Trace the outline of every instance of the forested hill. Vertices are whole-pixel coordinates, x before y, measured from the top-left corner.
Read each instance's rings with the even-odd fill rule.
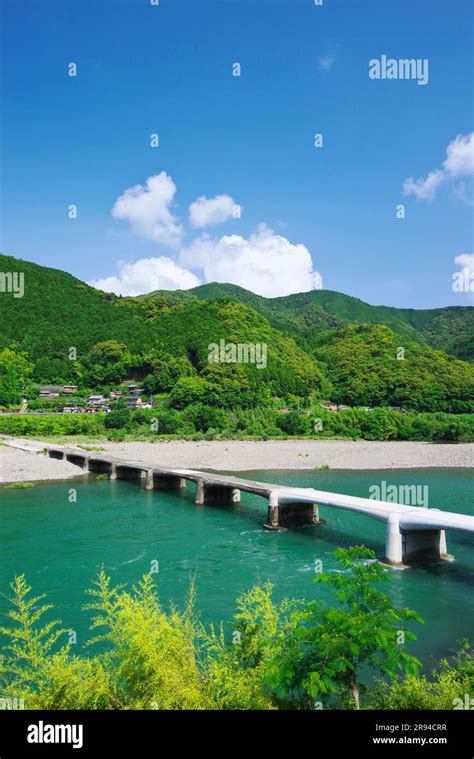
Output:
[[[415,410],[464,412],[471,410],[474,398],[474,366],[418,342],[408,335],[409,327],[434,331],[438,340],[443,331],[434,329],[435,320],[450,322],[451,338],[460,320],[471,318],[472,309],[440,309],[436,312],[410,312],[412,321],[399,322],[397,333],[384,324],[373,324],[376,309],[355,299],[323,291],[267,300],[232,285],[210,285],[185,292],[165,292],[152,297],[124,298],[98,291],[64,272],[0,255],[0,272],[24,272],[25,280],[24,298],[14,298],[12,293],[0,292],[0,352],[4,347],[25,355],[32,365],[31,378],[38,382],[71,382],[87,388],[109,387],[128,379],[144,380],[150,393],[170,392],[179,379],[186,378],[184,388],[190,397],[212,397],[229,406],[247,405],[277,396],[284,399],[290,393],[304,398],[312,394],[351,405],[402,405]],[[265,344],[269,350],[265,368],[258,369],[254,363],[208,363],[208,345],[219,342]],[[360,303],[359,319],[368,314],[365,325],[347,323]],[[383,308],[379,313],[394,313],[401,320],[404,312]],[[7,354],[4,363],[11,371],[15,358]],[[70,348],[75,349],[76,359],[71,361]]]
[[[464,360],[474,360],[474,308],[457,306],[422,310],[370,305],[357,298],[329,290],[317,290],[275,298],[264,298],[236,285],[212,283],[184,291],[159,291],[138,297],[142,299],[152,299],[157,296],[169,298],[173,302],[189,302],[193,300],[212,300],[227,297],[250,306],[269,319],[272,325],[293,334],[295,339],[313,345],[315,334],[330,329],[337,329],[349,323],[364,324],[384,324],[400,335],[409,337],[416,342],[434,347]]]
[[[150,302],[114,296],[95,289],[66,273],[10,257],[0,255],[0,272],[23,272],[25,279],[24,297],[15,299],[11,293],[0,293],[0,350],[8,346],[25,353],[34,365],[34,380],[46,382],[85,382],[90,386],[117,382],[128,377],[142,378],[156,369],[156,362],[172,364],[175,378],[219,369],[218,365],[208,363],[208,346],[223,339],[237,343],[267,344],[268,352],[265,379],[271,393],[300,392],[307,393],[321,386],[322,376],[316,361],[306,353],[290,338],[272,327],[266,318],[244,304],[226,300],[169,305],[160,298]],[[249,378],[260,379],[262,372],[253,364],[247,364],[242,372],[240,366],[230,367],[236,370],[235,381],[244,386]],[[75,350],[77,361],[70,361],[70,348]]]

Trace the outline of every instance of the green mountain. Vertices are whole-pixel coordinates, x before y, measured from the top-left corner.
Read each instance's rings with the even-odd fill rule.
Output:
[[[173,363],[178,357],[186,361],[180,364],[183,374],[220,371],[224,374],[227,367],[208,363],[208,346],[221,340],[236,343],[264,343],[268,346],[267,367],[264,372],[252,364],[243,364],[243,372],[256,383],[263,378],[273,393],[308,392],[321,384],[322,376],[314,359],[306,354],[291,338],[273,328],[265,317],[243,304],[231,301],[196,301],[171,305],[159,298],[150,302],[137,299],[117,297],[92,288],[69,274],[10,257],[0,255],[0,271],[22,271],[25,278],[24,298],[14,298],[11,293],[0,294],[0,348],[11,347],[27,353],[35,365],[34,379],[46,382],[80,382],[82,375],[100,384],[120,381],[120,368],[130,376],[141,378],[154,370],[155,363],[163,356]],[[108,341],[119,343],[124,349],[113,347],[92,352],[94,345]],[[70,360],[71,349],[75,351],[77,362]],[[103,370],[105,364],[111,365],[108,372],[97,369],[98,364]]]
[[[458,412],[471,410],[474,396],[474,369],[471,364],[453,358],[442,352],[416,343],[408,337],[400,341],[400,336],[384,325],[359,325],[351,324],[333,333],[327,333],[322,337],[314,355],[323,366],[323,372],[333,387],[332,400],[352,406],[368,405],[373,406],[395,405],[420,411],[426,409]]]
[[[24,297],[15,299],[11,293],[0,293],[0,347],[27,354],[33,365],[32,379],[43,382],[73,382],[83,387],[109,387],[132,377],[145,382],[148,393],[172,392],[176,408],[198,401],[225,406],[265,404],[272,396],[286,397],[290,394],[305,397],[312,393],[352,405],[401,405],[418,410],[459,412],[471,410],[474,397],[474,367],[425,344],[457,342],[460,350],[464,345],[458,330],[472,318],[472,309],[455,308],[426,311],[408,311],[368,305],[357,299],[323,290],[268,300],[233,285],[210,284],[189,291],[165,292],[134,298],[123,298],[93,289],[68,273],[0,255],[0,271],[23,271],[25,279]],[[225,343],[266,345],[265,367],[258,368],[256,363],[209,362],[209,344],[219,344],[222,339]],[[4,355],[4,366],[12,366],[11,356]],[[401,347],[405,355],[401,361],[398,356]],[[379,324],[383,318],[390,324]]]
[[[384,324],[400,335],[409,337],[416,342],[439,349],[464,360],[474,360],[474,309],[470,307],[450,307],[421,310],[370,305],[354,297],[327,290],[317,290],[275,298],[264,298],[238,286],[229,284],[211,283],[185,291],[159,291],[138,297],[149,300],[157,296],[165,296],[173,302],[189,302],[193,300],[212,300],[227,297],[249,305],[267,318],[274,327],[288,332],[307,346],[314,345],[316,335],[328,329],[337,329],[348,323],[367,324]]]

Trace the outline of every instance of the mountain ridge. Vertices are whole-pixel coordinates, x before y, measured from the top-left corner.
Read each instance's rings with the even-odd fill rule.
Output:
[[[211,405],[246,406],[292,395],[307,398],[314,394],[354,406],[402,406],[419,411],[469,412],[474,398],[474,366],[401,333],[378,321],[386,312],[368,310],[372,322],[345,321],[350,312],[362,319],[366,313],[364,303],[338,293],[315,291],[282,298],[275,302],[231,285],[204,285],[197,291],[167,291],[143,297],[122,297],[100,291],[65,272],[0,255],[0,271],[24,272],[24,298],[13,298],[13,293],[3,292],[0,301],[0,352],[6,347],[5,360],[22,364],[21,351],[32,364],[32,377],[36,382],[63,383],[92,388],[106,388],[128,379],[143,380],[149,393],[171,392],[175,403],[188,405],[204,398],[212,399]],[[222,340],[231,344],[265,345],[269,357],[261,371],[253,362],[209,361],[209,346]],[[454,331],[449,311],[414,317],[432,329],[435,340],[443,339],[443,332],[432,328],[441,313],[442,327]],[[399,328],[408,332],[417,325],[401,321]],[[327,309],[337,311],[341,318],[316,304],[317,299]]]
[[[237,285],[226,283],[207,283],[188,290],[160,290],[134,297],[139,300],[148,300],[158,297],[167,297],[173,302],[189,302],[194,299],[212,300],[227,297],[249,305],[267,318],[273,326],[291,332],[297,331],[301,340],[307,344],[314,344],[310,334],[313,329],[322,332],[326,329],[337,329],[349,323],[384,324],[400,335],[409,337],[417,343],[439,349],[463,360],[474,360],[474,338],[466,338],[470,326],[474,336],[474,308],[470,306],[448,306],[431,309],[402,309],[390,306],[374,306],[356,297],[329,290],[316,290],[271,298],[258,295]]]

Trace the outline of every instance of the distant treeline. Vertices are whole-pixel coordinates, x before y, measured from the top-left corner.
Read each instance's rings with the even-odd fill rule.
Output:
[[[363,408],[351,408],[334,413],[317,405],[303,410],[279,410],[277,406],[265,406],[256,409],[252,408],[223,409],[199,403],[192,403],[180,411],[165,404],[154,409],[129,411],[125,409],[114,410],[107,414],[74,414],[34,416],[16,415],[0,415],[0,433],[22,436],[52,436],[61,435],[106,436],[109,440],[118,441],[133,439],[153,440],[161,436],[195,439],[231,439],[254,438],[258,439],[291,437],[320,439],[337,437],[350,439],[436,441],[441,442],[466,442],[474,440],[474,414],[461,414],[400,412],[378,407],[370,411]]]

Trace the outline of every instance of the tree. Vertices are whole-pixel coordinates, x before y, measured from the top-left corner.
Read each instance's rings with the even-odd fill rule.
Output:
[[[305,414],[301,414],[296,411],[291,411],[284,414],[280,414],[277,418],[276,422],[279,428],[288,435],[303,435],[307,433],[310,425],[310,418]]]
[[[0,405],[8,405],[18,403],[21,401],[24,391],[24,384],[31,375],[33,367],[24,353],[18,353],[9,348],[4,348],[0,353]]]
[[[199,401],[203,398],[206,388],[206,381],[199,377],[181,377],[178,381],[171,392],[169,400],[171,406],[178,409],[182,409],[191,404]]]
[[[132,360],[132,358],[126,346],[116,340],[109,340],[100,342],[94,345],[87,356],[84,363],[87,370],[86,377],[87,382],[94,387],[101,386],[108,384],[114,384],[127,376]]]
[[[196,403],[188,407],[186,411],[186,416],[194,425],[197,430],[201,432],[206,432],[210,429],[222,429],[226,420],[225,412],[221,409],[211,406],[205,405],[200,403]]]
[[[129,424],[131,417],[130,411],[124,408],[110,411],[105,418],[105,427],[108,429],[121,429],[125,427]]]
[[[297,614],[297,624],[276,659],[276,683],[300,703],[309,707],[318,699],[328,701],[335,694],[350,701],[355,708],[359,708],[360,696],[359,676],[362,668],[368,667],[393,678],[398,671],[416,675],[422,663],[405,651],[405,643],[416,638],[415,634],[404,626],[406,621],[423,621],[414,610],[395,608],[389,597],[376,587],[387,579],[389,572],[377,562],[373,551],[362,546],[346,549],[336,549],[335,554],[343,572],[323,572],[314,579],[316,583],[327,585],[334,593],[338,605],[328,605],[320,599],[308,602]]]

